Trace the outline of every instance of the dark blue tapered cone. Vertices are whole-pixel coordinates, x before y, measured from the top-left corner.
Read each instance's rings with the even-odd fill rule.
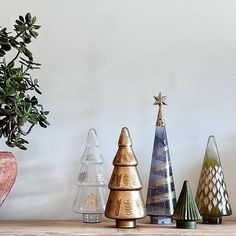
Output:
[[[176,198],[174,182],[169,152],[166,130],[165,125],[161,126],[156,126],[156,129],[154,142],[152,158],[151,165],[148,188],[146,205],[147,213],[151,218],[151,223],[156,224],[168,224],[172,223],[171,216],[173,215],[176,204]]]

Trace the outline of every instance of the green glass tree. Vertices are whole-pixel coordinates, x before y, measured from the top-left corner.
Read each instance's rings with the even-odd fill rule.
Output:
[[[217,147],[216,140],[214,136],[210,136],[207,145],[204,159],[200,177],[196,197],[196,202],[201,215],[203,216],[203,223],[214,224],[222,224],[222,216],[227,216],[232,214],[231,206],[230,205],[228,193],[226,189],[226,185],[224,179],[221,163]]]
[[[200,214],[193,196],[192,193],[190,186],[187,180],[185,180],[176,206],[174,214],[172,218],[177,221],[176,222],[176,227],[179,228],[193,229],[196,228],[196,221],[200,220],[201,218]]]

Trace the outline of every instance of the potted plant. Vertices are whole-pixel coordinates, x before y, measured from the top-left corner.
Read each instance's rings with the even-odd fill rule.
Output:
[[[33,78],[30,73],[32,70],[40,68],[40,64],[35,62],[31,51],[29,50],[29,46],[33,39],[37,38],[40,26],[36,24],[36,16],[32,17],[30,13],[26,13],[25,17],[21,16],[15,21],[13,32],[9,32],[6,27],[0,27],[0,138],[4,138],[6,143],[10,147],[16,147],[25,150],[28,143],[29,142],[22,137],[29,134],[33,127],[38,124],[42,127],[46,128],[49,124],[47,120],[48,111],[44,111],[43,105],[39,103],[34,93],[41,94],[39,89],[38,80]],[[17,168],[15,159],[12,153],[8,152],[0,152],[0,205],[2,204],[14,183],[17,172]]]

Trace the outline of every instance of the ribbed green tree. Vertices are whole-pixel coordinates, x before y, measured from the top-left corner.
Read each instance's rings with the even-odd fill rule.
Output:
[[[174,214],[172,218],[177,221],[176,222],[176,227],[179,228],[193,229],[196,228],[196,221],[200,220],[201,216],[198,209],[195,201],[189,184],[187,180],[185,180],[176,206]]]

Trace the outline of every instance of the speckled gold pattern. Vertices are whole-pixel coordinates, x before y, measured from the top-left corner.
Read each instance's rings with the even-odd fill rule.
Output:
[[[114,168],[110,179],[109,186],[110,192],[106,206],[105,212],[105,216],[109,218],[116,219],[116,227],[121,228],[131,228],[136,227],[136,219],[142,218],[146,216],[146,210],[141,193],[142,184],[138,173],[137,166],[138,163],[133,151],[132,146],[132,142],[127,128],[122,128],[119,140],[119,147],[117,152],[113,161]]]

